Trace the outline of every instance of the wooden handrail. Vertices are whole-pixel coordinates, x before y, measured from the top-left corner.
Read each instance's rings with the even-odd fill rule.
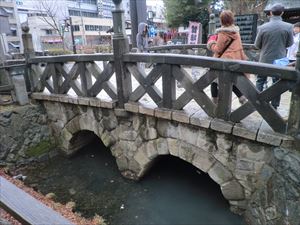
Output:
[[[124,62],[134,62],[157,63],[177,65],[195,66],[202,67],[219,70],[224,70],[234,72],[250,73],[255,74],[259,74],[262,76],[272,76],[277,77],[283,79],[292,80],[296,81],[296,80],[300,79],[300,74],[294,68],[288,67],[283,67],[277,66],[270,64],[254,62],[238,60],[221,59],[203,56],[182,55],[174,54],[169,54],[167,55],[159,53],[128,53],[123,56]]]
[[[73,224],[55,211],[40,202],[27,193],[20,189],[3,177],[0,176],[0,206],[9,212],[9,213],[23,224],[34,225],[46,224],[57,225],[73,225]]]

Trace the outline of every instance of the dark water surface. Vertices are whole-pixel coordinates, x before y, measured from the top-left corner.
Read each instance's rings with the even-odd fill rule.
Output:
[[[56,201],[64,203],[71,201],[76,202],[76,210],[86,217],[92,217],[96,214],[103,216],[108,224],[128,224],[135,225],[150,224],[157,225],[161,224],[168,225],[190,225],[194,224],[213,225],[223,225],[244,224],[242,218],[230,212],[228,202],[223,198],[219,186],[205,174],[200,172],[194,167],[178,158],[169,156],[160,158],[144,178],[138,182],[133,181],[123,178],[118,170],[114,159],[110,152],[99,141],[95,141],[71,158],[57,157],[45,165],[41,166],[37,169],[29,169],[21,172],[29,177],[27,179],[27,184],[34,185],[44,194],[51,192],[56,193]]]

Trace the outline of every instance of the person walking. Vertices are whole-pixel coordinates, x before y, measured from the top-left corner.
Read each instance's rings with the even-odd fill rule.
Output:
[[[286,49],[293,44],[293,25],[282,21],[282,16],[284,12],[284,6],[279,3],[272,5],[270,12],[270,21],[258,27],[258,33],[254,44],[256,48],[260,49],[260,55],[259,62],[273,64],[274,60],[279,59],[286,57]],[[259,91],[263,91],[264,85],[268,78],[264,76],[257,75],[256,86]],[[271,101],[272,106],[277,109],[280,103],[280,95]],[[273,83],[278,82],[278,78],[272,77]]]
[[[293,25],[294,37],[293,36],[294,41],[294,44],[288,48],[287,54],[287,58],[288,58],[290,63],[292,63],[296,61],[296,55],[298,50],[300,38],[300,22],[298,22]]]
[[[221,28],[216,29],[216,35],[211,37],[208,41],[207,48],[214,53],[213,57],[217,58],[232,59],[243,60],[247,60],[247,57],[244,52],[238,26],[234,25],[234,17],[233,13],[229,10],[223,10],[220,15]],[[211,86],[211,90],[212,100],[216,105],[218,101],[218,86],[217,82],[213,82]],[[233,91],[238,98],[240,103],[244,104],[247,100],[240,91],[234,84],[233,86]]]
[[[146,23],[142,22],[138,24],[138,32],[136,36],[136,40],[138,51],[138,52],[143,53],[143,52],[147,52],[148,46],[148,25]]]

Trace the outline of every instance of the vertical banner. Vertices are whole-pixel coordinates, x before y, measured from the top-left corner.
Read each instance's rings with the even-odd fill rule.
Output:
[[[202,27],[200,23],[199,22],[195,22],[189,21],[189,26],[188,31],[189,29],[188,38],[188,44],[197,44],[201,42],[200,39],[201,41],[201,31]]]

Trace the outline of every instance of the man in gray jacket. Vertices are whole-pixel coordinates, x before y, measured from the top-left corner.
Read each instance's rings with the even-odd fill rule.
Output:
[[[148,44],[148,25],[146,23],[142,22],[138,24],[138,32],[136,37],[137,47],[139,52],[147,52]]]
[[[271,7],[270,16],[270,21],[262,25],[258,29],[258,33],[254,44],[257,48],[261,50],[260,55],[259,62],[273,64],[274,60],[286,57],[286,48],[291,46],[293,43],[293,25],[282,21],[282,16],[284,12],[284,6],[281,4],[276,4]],[[263,87],[268,77],[264,77],[257,74],[256,86],[259,91],[263,91]],[[280,103],[280,95],[272,100],[271,104],[276,110]],[[273,77],[273,84],[279,79]]]

